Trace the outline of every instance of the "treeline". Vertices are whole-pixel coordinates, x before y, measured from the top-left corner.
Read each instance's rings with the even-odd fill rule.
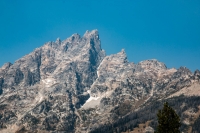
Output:
[[[188,97],[182,96],[178,96],[180,97],[176,97],[160,101],[152,101],[148,103],[147,103],[139,110],[135,112],[133,112],[125,116],[120,116],[118,112],[120,111],[118,110],[124,110],[118,108],[112,111],[116,116],[117,114],[119,119],[118,119],[114,122],[109,124],[103,125],[92,131],[90,132],[93,133],[103,133],[101,132],[110,133],[114,133],[112,132],[119,133],[124,132],[130,130],[132,130],[131,131],[141,123],[145,123],[147,121],[151,120],[150,125],[152,127],[155,129],[157,126],[157,111],[163,107],[163,103],[167,101],[169,104],[176,112],[180,117],[181,119],[181,126],[180,130],[182,131],[186,131],[188,130],[188,126],[183,123],[183,121],[185,118],[192,119],[190,118],[182,112],[184,112],[189,109],[193,108],[193,111],[196,112],[198,111],[198,107],[200,104],[200,97],[196,96]],[[200,122],[200,116],[195,122],[193,126],[193,132],[196,133],[196,132],[199,133],[200,131],[200,126],[199,128]]]

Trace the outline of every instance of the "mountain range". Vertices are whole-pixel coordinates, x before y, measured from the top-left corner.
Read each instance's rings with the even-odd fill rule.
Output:
[[[157,125],[156,112],[162,108],[162,104],[166,101],[174,108],[181,119],[182,125],[180,131],[185,132],[196,133],[200,132],[200,100],[200,72],[198,69],[193,73],[185,67],[180,67],[179,69],[169,68],[163,63],[155,59],[146,60],[138,63],[129,62],[124,49],[118,53],[110,55],[106,55],[105,51],[101,49],[101,42],[97,30],[87,31],[82,37],[78,34],[74,34],[70,37],[64,40],[60,40],[59,38],[55,41],[48,42],[39,48],[12,63],[5,63],[0,69],[0,132],[3,133],[90,133],[108,133],[133,132],[131,133],[144,132],[149,133],[154,132]]]

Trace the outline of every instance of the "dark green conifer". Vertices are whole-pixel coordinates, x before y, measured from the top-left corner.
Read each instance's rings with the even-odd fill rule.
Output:
[[[167,102],[163,104],[165,105],[164,106],[162,110],[159,110],[157,115],[158,119],[158,125],[155,133],[180,133],[180,130],[179,129],[181,125],[180,123],[180,119],[179,117],[173,109],[169,106]]]

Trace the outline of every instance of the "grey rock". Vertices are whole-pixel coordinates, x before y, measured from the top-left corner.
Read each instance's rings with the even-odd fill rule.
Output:
[[[105,124],[110,123],[130,113],[130,111],[137,110],[144,104],[149,101],[167,97],[179,90],[200,81],[200,72],[196,70],[194,74],[186,68],[182,66],[179,70],[173,69],[168,69],[165,64],[154,59],[140,62],[136,64],[129,62],[126,55],[125,50],[113,55],[106,56],[105,51],[101,49],[101,45],[97,29],[92,31],[86,31],[82,38],[79,34],[74,34],[70,37],[62,41],[58,38],[55,42],[47,42],[41,47],[26,55],[18,60],[13,64],[7,63],[0,68],[0,132],[49,132],[55,133],[64,132],[91,132]]]

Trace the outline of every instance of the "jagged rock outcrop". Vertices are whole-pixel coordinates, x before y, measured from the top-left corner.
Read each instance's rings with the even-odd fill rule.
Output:
[[[31,53],[23,57],[12,64],[8,62],[0,68],[0,131],[5,133],[14,132],[84,132],[92,132],[106,124],[114,122],[136,110],[146,103],[160,99],[168,98],[174,95],[181,95],[178,92],[189,88],[191,91],[194,87],[197,91],[200,83],[200,73],[198,70],[193,73],[184,67],[168,69],[165,64],[154,59],[150,60],[142,61],[137,64],[132,63],[128,61],[126,54],[124,50],[116,54],[106,56],[104,51],[101,47],[98,31],[94,30],[92,31],[86,31],[82,38],[79,34],[74,34],[70,37],[62,41],[58,38],[55,42],[48,42],[41,47],[36,49]]]
[[[87,31],[82,38],[79,34],[74,34],[69,38],[63,41],[58,39],[54,42],[48,42],[43,46],[34,50],[33,52],[16,61],[13,65],[9,63],[5,64],[0,70],[1,77],[0,80],[0,92],[1,96],[0,99],[2,107],[1,109],[2,115],[9,109],[9,118],[2,116],[1,120],[3,131],[7,132],[8,126],[14,126],[8,123],[12,123],[9,119],[13,119],[12,124],[15,124],[16,128],[24,125],[24,129],[28,131],[41,130],[54,131],[64,131],[73,132],[75,128],[74,124],[76,120],[76,108],[80,108],[81,104],[88,99],[89,94],[85,93],[87,91],[95,80],[97,76],[96,70],[106,53],[101,48],[98,32],[97,30],[90,31],[92,32]]]

